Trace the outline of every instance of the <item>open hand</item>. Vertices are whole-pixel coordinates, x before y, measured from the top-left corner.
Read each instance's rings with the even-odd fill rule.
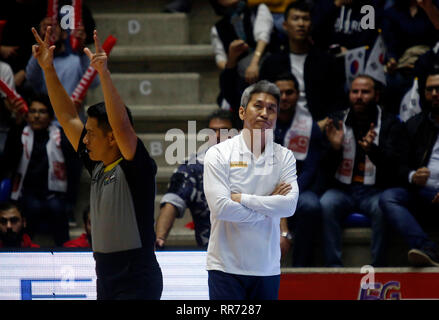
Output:
[[[32,28],[32,32],[38,44],[32,46],[32,50],[33,56],[37,61],[40,66],[43,70],[53,67],[53,53],[55,49],[55,45],[50,45],[50,38],[52,30],[50,26],[47,26],[45,33],[44,40],[42,40],[35,28]]]
[[[343,142],[344,138],[343,123],[343,121],[339,120],[339,128],[337,129],[333,123],[333,119],[329,119],[327,122],[326,127],[326,134],[327,138],[331,145],[333,149],[338,150],[342,147]]]
[[[91,66],[100,74],[108,70],[107,65],[107,61],[108,59],[106,54],[104,50],[103,50],[96,30],[94,30],[94,34],[93,36],[95,45],[96,53],[93,54],[90,49],[86,48],[84,48],[84,53],[89,57],[90,61],[90,66]]]
[[[364,151],[369,152],[376,136],[377,134],[375,130],[374,129],[374,125],[375,124],[371,123],[370,128],[365,137],[362,138],[362,140],[359,140],[358,143],[363,149]]]

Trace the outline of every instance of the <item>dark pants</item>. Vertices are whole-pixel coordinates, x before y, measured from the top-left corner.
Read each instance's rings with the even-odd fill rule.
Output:
[[[47,196],[36,196],[32,194],[25,194],[20,198],[20,202],[23,208],[23,214],[26,219],[28,232],[31,237],[40,232],[40,231],[44,225],[49,226],[49,231],[52,235],[56,246],[62,246],[64,242],[69,241],[69,230],[67,206],[67,202],[64,195],[58,193],[54,193]]]
[[[214,270],[208,270],[208,276],[209,296],[210,300],[278,300],[278,295],[280,283],[280,275],[270,276],[249,276],[232,274]]]
[[[410,248],[422,249],[424,247],[434,247],[436,246],[429,238],[422,228],[419,222],[435,226],[439,220],[437,216],[439,209],[439,204],[432,204],[431,202],[436,194],[436,190],[424,188],[419,190],[419,192],[411,192],[404,188],[394,188],[384,191],[381,196],[379,204],[388,222],[406,241]]]
[[[160,300],[163,288],[163,281],[161,269],[154,257],[152,264],[150,258],[143,254],[137,254],[119,257],[115,256],[109,258],[95,253],[97,281],[97,300]]]
[[[372,254],[372,265],[376,267],[386,266],[385,255],[386,244],[385,231],[385,221],[384,216],[379,206],[380,190],[371,187],[360,185],[351,185],[340,189],[330,189],[324,193],[320,200],[322,211],[323,229],[325,262],[327,267],[342,267],[342,223],[350,213],[358,211],[368,216],[371,220],[372,238],[371,248]]]
[[[288,220],[289,229],[293,231],[294,237],[294,242],[292,258],[292,267],[309,267],[313,265],[314,249],[314,245],[321,236],[321,208],[318,195],[311,191],[305,191],[299,195],[298,202],[295,214],[291,217]]]

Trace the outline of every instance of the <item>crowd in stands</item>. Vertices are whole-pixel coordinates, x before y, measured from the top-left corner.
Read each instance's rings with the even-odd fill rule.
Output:
[[[292,150],[296,159],[300,194],[296,211],[292,217],[281,220],[281,251],[284,256],[292,249],[292,266],[297,267],[315,267],[316,242],[322,242],[326,267],[342,267],[342,234],[348,217],[355,212],[366,216],[372,229],[371,248],[373,266],[387,266],[390,232],[399,233],[409,246],[408,259],[412,265],[439,265],[439,247],[428,235],[439,208],[439,0],[209,0],[218,20],[210,29],[212,49],[220,75],[217,101],[219,109],[208,118],[208,125],[212,130],[243,128],[238,112],[244,88],[259,80],[268,80],[279,86],[281,98],[274,137],[276,142]],[[0,43],[0,78],[25,98],[30,109],[26,117],[21,111],[23,102],[2,96],[0,104],[0,180],[8,178],[12,181],[12,194],[0,208],[1,246],[13,243],[31,247],[31,237],[42,228],[49,228],[56,246],[90,247],[88,208],[84,212],[85,233],[78,239],[70,241],[68,221],[76,202],[80,166],[53,114],[42,73],[31,54],[33,40],[30,27],[39,27],[40,33],[54,23],[46,15],[46,8],[36,1],[7,0],[0,3],[0,20],[7,20]],[[209,210],[203,190],[203,155],[196,154],[196,161],[180,165],[171,177],[168,190],[160,202],[160,213],[156,225],[156,249],[163,249],[175,219],[183,217],[187,208],[191,211],[198,247],[207,248],[210,231]],[[71,94],[88,66],[88,62],[81,49],[74,51],[69,44],[69,35],[58,26],[54,29],[55,67],[63,85]],[[94,23],[90,11],[85,7],[84,26],[75,32],[83,48],[90,41]],[[167,12],[191,12],[191,0],[173,0],[163,10]],[[364,64],[351,64],[349,57],[361,47]],[[377,56],[373,52],[381,40],[384,48]],[[82,110],[82,101],[77,101],[78,110]],[[350,82],[348,72],[355,74]]]

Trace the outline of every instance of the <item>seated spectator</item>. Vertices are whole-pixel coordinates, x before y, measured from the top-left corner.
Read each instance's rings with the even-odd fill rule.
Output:
[[[11,198],[20,202],[27,221],[29,231],[31,236],[38,232],[43,218],[47,219],[56,245],[60,246],[69,239],[68,213],[66,209],[72,206],[69,182],[72,171],[68,168],[76,155],[67,140],[62,130],[52,123],[55,116],[48,97],[43,95],[36,95],[30,100],[26,126],[18,126],[13,129],[18,132],[8,137],[5,154],[7,155],[6,166],[13,175],[13,188]]]
[[[384,11],[382,22],[383,36],[387,49],[387,89],[386,100],[390,100],[394,101],[394,106],[391,111],[396,114],[398,113],[401,100],[404,95],[410,88],[413,82],[414,74],[414,66],[419,56],[430,50],[439,39],[439,0],[424,0],[420,1],[412,0],[398,0],[391,7]],[[390,101],[385,104],[391,105]]]
[[[408,259],[410,264],[414,266],[439,266],[439,254],[438,245],[432,241],[424,230],[422,226],[432,225],[437,226],[437,214],[439,210],[439,113],[439,67],[431,71],[425,82],[423,111],[410,119],[405,123],[409,137],[407,145],[408,161],[401,161],[399,171],[405,180],[405,186],[386,190],[382,195],[380,201],[380,206],[390,224],[404,239],[409,246]]]
[[[299,84],[296,78],[289,72],[278,76],[275,82],[281,93],[281,97],[275,131],[274,130],[275,142],[292,150],[296,159],[296,167],[298,176],[299,196],[297,207],[295,213],[292,217],[281,219],[281,251],[283,256],[288,252],[293,236],[294,240],[292,263],[293,267],[309,267],[313,266],[314,244],[321,234],[321,211],[318,194],[316,192],[316,187],[319,163],[321,156],[321,151],[323,135],[318,125],[312,118],[309,112],[297,105],[299,94]]]
[[[288,5],[295,0],[247,0],[247,5],[251,8],[258,5],[263,4],[267,5],[273,17],[273,21],[274,29],[277,39],[282,45],[286,40],[286,34],[284,28],[283,30],[284,14],[285,10]],[[313,1],[307,1],[311,3]]]
[[[164,248],[166,240],[176,218],[182,218],[187,208],[191,211],[195,229],[195,237],[198,246],[202,248],[207,249],[208,242],[210,234],[210,213],[203,189],[203,161],[206,150],[201,154],[193,155],[185,164],[180,165],[171,178],[169,188],[167,192],[161,200],[160,207],[160,214],[157,219],[156,228],[156,248]],[[208,128],[216,131],[216,142],[220,143],[220,129],[232,130],[232,116],[228,111],[219,109],[209,116],[208,123]]]
[[[28,234],[25,233],[26,223],[25,219],[16,205],[11,202],[4,202],[0,204],[0,248],[39,248],[40,246],[36,244],[32,243],[31,239]]]
[[[249,50],[241,55],[238,60],[238,67],[239,75],[249,84],[256,82],[259,77],[259,68],[262,56],[263,56],[269,43],[273,27],[273,18],[269,10],[265,4],[261,4],[253,9],[247,8],[246,1],[238,0],[210,0],[215,12],[224,17],[211,28],[211,40],[215,56],[216,63],[220,70],[224,69],[227,62],[227,54],[230,44],[233,40],[240,39],[244,41],[248,46]]]
[[[84,209],[83,214],[83,218],[84,228],[85,232],[81,234],[81,236],[75,239],[68,241],[62,245],[64,246],[62,247],[69,248],[91,248],[91,232],[90,211],[90,206],[88,206]]]
[[[285,11],[285,16],[284,27],[288,35],[288,45],[283,52],[270,55],[262,64],[260,72],[260,78],[275,82],[276,76],[286,71],[290,71],[298,80],[300,93],[298,103],[302,107],[308,109],[315,121],[320,121],[324,119],[332,112],[339,110],[344,106],[344,73],[342,69],[338,69],[332,56],[313,45],[310,40],[311,30],[312,25],[311,20],[311,9],[305,0],[300,0],[290,4]],[[323,122],[319,126],[324,127]]]
[[[328,122],[326,133],[332,146],[325,162],[327,166],[325,170],[335,178],[330,188],[321,196],[320,203],[322,209],[325,262],[328,267],[342,267],[342,223],[350,213],[357,211],[368,216],[371,220],[372,236],[372,266],[385,266],[385,227],[383,214],[378,204],[381,193],[387,188],[395,185],[399,182],[395,168],[395,164],[404,154],[404,131],[401,123],[394,115],[384,112],[377,103],[378,99],[374,80],[368,76],[360,75],[353,80],[349,94],[350,108],[344,112],[336,127],[332,119]]]
[[[13,106],[6,96],[2,90],[0,90],[0,161],[4,155],[4,151],[9,130],[14,121],[12,114],[10,110]],[[14,76],[11,67],[7,64],[1,61],[0,62],[0,79],[8,85],[11,89],[15,90]],[[0,182],[3,176],[0,173]]]
[[[378,35],[378,30],[380,23],[381,11],[379,5],[379,0],[325,0],[317,2],[313,12],[313,39],[316,45],[325,50],[330,50],[335,53],[339,52],[343,53],[350,49],[365,46],[372,48]],[[372,6],[375,10],[374,21],[375,29],[365,29],[361,27],[361,22],[365,15],[361,8],[366,5]],[[334,51],[332,51],[337,49],[341,51]]]

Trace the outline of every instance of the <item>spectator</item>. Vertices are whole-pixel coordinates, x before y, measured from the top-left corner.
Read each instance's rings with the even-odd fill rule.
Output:
[[[316,187],[319,163],[320,159],[323,135],[319,127],[305,108],[301,110],[297,103],[299,95],[299,85],[297,79],[288,72],[278,76],[275,82],[281,93],[278,115],[275,132],[275,142],[292,150],[295,156],[298,176],[298,184],[300,192],[295,214],[291,217],[281,219],[281,247],[282,255],[286,254],[290,247],[290,242],[294,234],[293,259],[292,267],[310,267],[313,263],[313,245],[321,234],[321,210]]]
[[[425,102],[423,111],[405,122],[409,137],[407,146],[408,152],[408,161],[401,161],[400,172],[405,181],[404,187],[389,189],[382,194],[380,201],[380,205],[389,223],[404,239],[409,246],[408,259],[412,266],[439,266],[439,253],[437,244],[430,239],[421,226],[434,221],[433,225],[437,225],[437,213],[439,209],[439,92],[439,67],[432,70],[426,80],[424,94]]]
[[[378,29],[380,25],[381,11],[379,0],[322,0],[317,2],[313,12],[313,39],[316,45],[325,50],[331,49],[332,52],[337,53],[336,49],[339,48],[339,52],[343,53],[350,49],[365,46],[372,48],[378,35]],[[361,27],[361,22],[365,15],[362,9],[366,5],[374,7],[374,29],[365,29]]]
[[[261,79],[266,79],[270,81],[274,81],[278,75],[288,70],[296,77],[299,83],[300,94],[298,102],[298,105],[309,110],[312,116],[315,121],[320,121],[324,119],[332,112],[340,109],[344,105],[344,79],[339,77],[344,77],[343,69],[338,70],[333,57],[314,46],[310,41],[311,27],[311,9],[305,0],[300,0],[290,4],[285,11],[285,18],[284,27],[288,35],[288,45],[283,52],[271,55],[262,63],[260,75]],[[322,128],[324,124],[320,122]]]
[[[186,208],[190,209],[194,223],[195,229],[195,236],[198,246],[207,249],[208,242],[210,234],[210,213],[203,190],[203,161],[206,150],[193,156],[184,164],[180,165],[176,172],[172,175],[168,191],[162,198],[160,206],[161,208],[159,217],[157,218],[156,231],[156,248],[163,248],[169,233],[176,218],[182,218],[185,212]],[[232,116],[228,111],[219,109],[209,116],[208,123],[208,128],[216,131],[216,143],[220,143],[220,129],[232,130]]]
[[[32,243],[31,238],[25,233],[26,223],[25,219],[16,205],[11,202],[4,202],[0,204],[0,248],[39,248],[40,246],[36,244]]]
[[[399,0],[392,6],[383,12],[383,36],[387,49],[387,85],[386,104],[391,105],[390,101],[394,101],[391,111],[396,114],[398,113],[401,100],[404,95],[412,85],[414,76],[414,66],[419,56],[428,51],[439,39],[439,0]]]
[[[7,139],[10,128],[16,123],[21,123],[23,119],[18,111],[21,105],[18,105],[18,100],[14,105],[14,102],[8,100],[6,96],[2,90],[0,90],[0,164],[3,158]],[[11,89],[15,90],[14,76],[11,67],[6,63],[0,61],[0,79],[8,85]],[[0,182],[4,178],[1,173],[2,169],[0,167]],[[13,117],[16,113],[18,115],[14,120]],[[17,113],[13,112],[13,110],[17,110]]]
[[[249,84],[253,83],[259,79],[259,68],[261,60],[270,41],[271,34],[273,27],[273,19],[269,10],[265,4],[261,4],[252,10],[246,6],[246,1],[238,0],[210,0],[215,12],[224,17],[211,28],[211,40],[215,56],[216,63],[220,70],[224,69],[227,62],[227,52],[230,44],[233,40],[240,39],[244,41],[248,46],[249,52],[243,53],[238,60],[238,67],[239,75]]]
[[[320,200],[322,210],[325,259],[327,267],[342,267],[342,224],[345,218],[351,213],[357,211],[369,216],[372,226],[372,266],[385,266],[385,229],[384,218],[378,204],[379,198],[383,190],[398,183],[395,165],[404,154],[405,150],[403,143],[404,131],[401,122],[393,115],[385,113],[377,103],[378,99],[374,80],[368,76],[360,75],[353,80],[349,94],[350,108],[343,113],[343,118],[336,127],[332,118],[328,123],[326,130],[332,148],[325,163],[335,165],[330,171],[327,167],[326,172],[335,173],[335,180],[329,189],[323,195]]]
[[[30,100],[28,117],[26,126],[16,127],[17,134],[11,134],[11,138],[7,143],[6,153],[7,157],[6,166],[13,175],[13,188],[11,198],[20,202],[23,208],[23,213],[27,220],[29,232],[32,236],[39,231],[42,220],[45,217],[49,224],[51,233],[57,246],[60,246],[69,239],[68,213],[66,207],[73,206],[68,192],[69,188],[68,169],[71,162],[76,156],[61,129],[52,123],[54,115],[49,98],[44,95],[35,95]]]
[[[66,42],[68,35],[66,31],[61,29],[59,22],[53,30],[54,46],[55,44],[54,55],[54,66],[61,83],[65,88],[69,96],[71,96],[75,88],[82,78],[89,65],[89,61],[86,60],[84,55],[79,56],[68,52],[66,48]],[[47,89],[45,83],[43,72],[38,64],[37,60],[32,55],[26,67],[26,78],[30,85],[36,93],[47,94]],[[50,17],[46,17],[40,22],[39,31],[40,36],[44,36],[45,31],[47,27],[52,25]],[[96,77],[92,84],[92,87],[96,87],[99,83]]]
[[[63,244],[63,247],[70,248],[91,248],[91,232],[90,211],[90,207],[89,205],[84,209],[83,214],[83,220],[84,228],[85,232],[81,234],[81,236],[75,239],[68,241]]]

